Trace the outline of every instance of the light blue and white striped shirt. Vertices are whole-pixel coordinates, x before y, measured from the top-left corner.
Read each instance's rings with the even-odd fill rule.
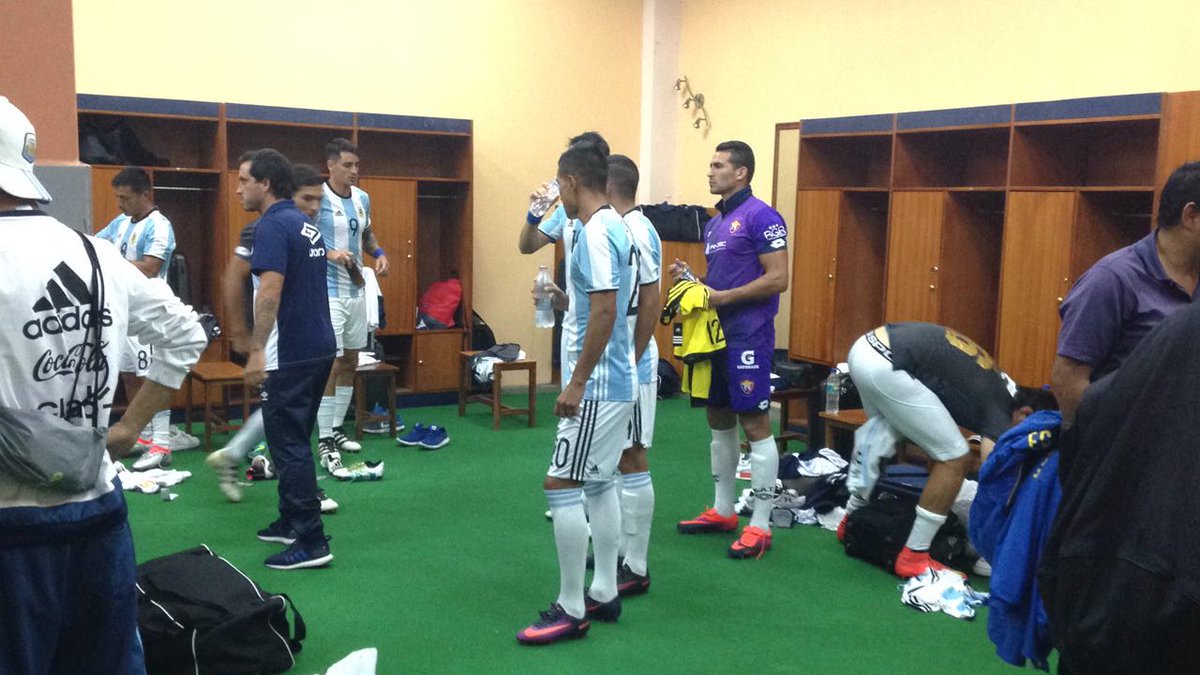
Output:
[[[328,250],[348,250],[361,266],[362,260],[362,232],[371,226],[370,201],[367,193],[355,186],[351,186],[350,197],[343,197],[335,192],[326,181],[323,187],[324,192],[317,224]],[[362,290],[351,281],[349,272],[345,266],[328,260],[327,265],[327,276],[328,294],[330,298],[358,297]]]
[[[166,279],[169,267],[176,245],[174,232],[171,223],[156,207],[144,218],[136,222],[129,216],[123,214],[113,219],[107,226],[97,233],[96,237],[110,241],[116,246],[124,258],[132,262],[142,260],[147,256],[155,257],[163,261],[156,278]]]

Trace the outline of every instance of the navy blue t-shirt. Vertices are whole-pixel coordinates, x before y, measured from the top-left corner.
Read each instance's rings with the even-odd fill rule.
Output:
[[[276,202],[261,216],[255,229],[251,268],[255,276],[270,271],[285,275],[276,324],[265,346],[267,371],[306,364],[335,356],[336,348],[330,316],[326,283],[326,249],[318,228],[309,222],[290,199]]]

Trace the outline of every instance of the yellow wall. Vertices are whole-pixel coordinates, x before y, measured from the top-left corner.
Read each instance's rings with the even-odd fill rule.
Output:
[[[880,0],[755,0],[751,2],[688,0],[683,4],[680,67],[696,91],[703,92],[713,129],[706,136],[692,127],[687,112],[679,109],[677,191],[680,201],[709,203],[703,172],[716,142],[736,138],[752,144],[759,167],[771,167],[774,124],[803,118],[895,112],[1117,94],[1200,89],[1200,69],[1195,68],[1195,44],[1181,27],[1195,24],[1195,4],[1176,0],[1000,0],[905,0],[897,3]],[[765,171],[756,183],[760,197],[770,195],[769,175]]]
[[[520,256],[515,245],[531,187],[553,176],[556,159],[570,136],[594,128],[605,135],[615,151],[636,155],[639,141],[642,4],[636,0],[456,0],[452,2],[405,1],[213,0],[202,3],[153,0],[74,0],[77,90],[88,93],[235,102],[311,108],[467,118],[475,120],[475,208],[474,305],[503,341],[517,342],[543,363],[543,379],[549,378],[550,331],[534,330],[528,292],[539,263],[552,263],[549,249],[531,259]],[[369,172],[370,156],[363,156],[364,170]]]

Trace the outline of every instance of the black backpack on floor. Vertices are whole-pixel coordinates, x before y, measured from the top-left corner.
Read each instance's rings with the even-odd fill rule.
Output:
[[[145,651],[147,672],[151,674],[204,673],[241,674],[285,672],[295,664],[293,654],[299,651],[306,632],[304,621],[287,596],[266,592],[232,564],[216,555],[205,545],[142,563],[137,569],[138,624]],[[290,634],[287,611],[290,606],[295,622],[295,634]]]
[[[880,486],[868,504],[851,514],[847,520],[843,544],[846,554],[879,566],[891,572],[913,526],[918,495],[887,490]],[[969,554],[965,529],[954,514],[949,514],[947,521],[939,530],[930,548],[931,557],[955,570],[970,570],[977,557]]]

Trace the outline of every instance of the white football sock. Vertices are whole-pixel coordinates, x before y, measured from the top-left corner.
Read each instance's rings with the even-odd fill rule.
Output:
[[[848,499],[846,510],[847,514],[851,513],[865,506],[869,503],[868,499],[861,496],[856,492],[851,492]]]
[[[332,422],[332,428],[341,428],[344,423],[347,412],[352,399],[353,390],[353,386],[339,386],[335,386],[335,405],[334,414]]]
[[[168,450],[170,449],[170,410],[162,410],[153,415],[150,425],[152,429],[152,443]]]
[[[576,618],[585,617],[584,586],[588,540],[588,525],[581,499],[583,491],[582,487],[545,491],[552,516],[560,573],[560,592],[557,601],[567,613]]]
[[[647,575],[648,559],[648,548],[655,498],[650,472],[641,472],[621,475],[621,519],[625,543],[624,562],[636,574],[643,576]]]
[[[778,471],[778,449],[773,435],[750,443],[751,472],[751,482],[754,507],[750,525],[766,530],[770,530],[770,518],[774,503],[775,490]]]
[[[736,469],[740,452],[737,427],[726,430],[713,429],[710,448],[711,458],[711,468],[715,484],[714,508],[722,516],[733,516],[737,492]]]
[[[617,569],[617,552],[621,526],[621,515],[617,497],[616,480],[585,482],[584,490],[588,498],[592,545],[594,556],[594,569],[593,578],[589,591],[592,598],[600,602],[607,602],[617,597],[616,575]]]
[[[224,448],[228,457],[240,463],[245,460],[249,453],[257,444],[265,439],[265,432],[261,408],[253,412],[248,419],[244,421],[243,425]]]
[[[333,396],[323,396],[320,402],[317,415],[318,437],[320,439],[328,438],[332,436],[333,421],[336,405],[336,398]]]
[[[906,544],[909,549],[916,552],[928,551],[937,532],[947,519],[947,515],[941,515],[928,511],[917,505],[915,520]]]

